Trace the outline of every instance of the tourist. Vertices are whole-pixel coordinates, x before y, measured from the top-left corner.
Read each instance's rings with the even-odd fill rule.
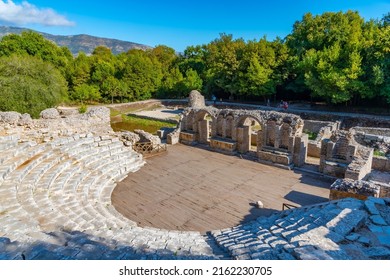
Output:
[[[286,111],[288,108],[288,104],[286,100],[284,103],[283,101],[283,109]]]
[[[213,93],[212,98],[213,104],[216,105],[216,99],[217,99],[215,95]]]

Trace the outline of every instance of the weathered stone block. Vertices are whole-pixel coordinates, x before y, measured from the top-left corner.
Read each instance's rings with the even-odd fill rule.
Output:
[[[188,144],[194,144],[192,143],[196,142],[196,134],[193,132],[187,132],[184,131],[180,132],[180,138],[179,138],[181,143]]]

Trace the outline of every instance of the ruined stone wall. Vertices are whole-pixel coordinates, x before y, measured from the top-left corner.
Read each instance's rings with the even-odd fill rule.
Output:
[[[330,131],[334,131],[338,129],[338,123],[336,122],[319,121],[311,120],[305,120],[304,122],[303,131],[308,131],[318,133],[325,127],[329,127],[330,129]]]
[[[91,133],[96,135],[115,134],[110,125],[110,109],[103,107],[90,107],[86,113],[82,114],[78,113],[78,111],[73,109],[69,110],[59,110],[52,108],[42,111],[40,119],[33,119],[27,114],[21,114],[14,112],[0,112],[0,135],[19,135],[21,142],[28,141],[34,141],[38,143],[47,142],[59,137],[67,137],[76,134],[82,134],[80,135]]]
[[[372,162],[372,169],[386,172],[390,172],[390,158],[386,157],[378,156],[374,156]]]
[[[355,134],[355,141],[364,146],[372,148],[382,153],[382,154],[390,156],[390,129],[378,128],[363,128],[360,127],[351,129]]]
[[[381,186],[377,184],[370,182],[358,180],[346,179],[338,179],[331,185],[330,189],[330,193],[329,200],[335,200],[350,197],[364,200],[371,196],[374,197],[379,197],[380,195]]]
[[[390,197],[390,185],[365,181],[361,180],[345,179],[338,179],[331,185],[330,189],[330,193],[329,200],[336,200],[345,198],[350,197],[359,199],[364,200],[371,196],[374,197],[379,197],[381,198]]]
[[[317,133],[317,136],[315,140],[308,140],[308,152],[307,154],[308,156],[320,158],[321,150],[321,141],[326,138],[330,138],[332,133],[332,132],[337,130],[339,126],[339,123],[337,122],[315,121],[311,120],[305,120],[304,122],[303,131],[304,133],[308,132],[312,132]]]
[[[198,91],[194,90],[190,92],[189,97],[189,102],[188,106],[194,108],[201,108],[205,107],[205,101],[204,96]]]
[[[373,153],[373,149],[365,147],[354,141],[354,136],[352,131],[337,131],[332,134],[331,139],[323,139],[321,146],[320,164],[319,171],[332,176],[357,180],[363,179],[367,174],[371,172]]]
[[[351,128],[355,131],[355,133],[371,135],[379,136],[383,136],[390,137],[390,129],[388,128],[370,127],[355,127]]]
[[[358,150],[357,155],[348,166],[345,174],[345,178],[349,178],[355,180],[360,180],[364,178],[365,176],[371,172],[373,156],[373,149],[364,147],[359,147]]]

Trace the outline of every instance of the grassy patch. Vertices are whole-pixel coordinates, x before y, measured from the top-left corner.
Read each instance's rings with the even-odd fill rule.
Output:
[[[317,138],[318,134],[318,133],[313,132],[306,130],[305,129],[304,133],[308,134],[308,139],[311,140],[315,140]]]
[[[383,152],[379,150],[374,150],[374,156],[380,156],[384,157],[386,154]]]
[[[163,107],[160,105],[162,104],[150,102],[152,103],[141,103],[143,104],[136,103],[132,104],[130,103],[126,105],[117,106],[114,108],[110,108],[112,112],[120,114],[126,114],[133,113],[139,111],[151,111],[155,109]]]
[[[111,123],[111,125],[114,131],[119,131],[124,130],[133,131],[136,129],[141,129],[147,132],[154,134],[156,134],[157,130],[158,130],[163,127],[176,127],[176,124],[171,123],[169,122],[153,120],[148,119],[131,115],[122,115],[122,121],[120,122],[115,122]]]
[[[83,114],[87,112],[87,105],[83,104],[79,107],[79,109],[78,110],[80,114]]]

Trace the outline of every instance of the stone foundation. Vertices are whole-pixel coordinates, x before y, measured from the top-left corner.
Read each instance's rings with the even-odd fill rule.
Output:
[[[213,138],[211,138],[210,141],[210,147],[215,150],[227,153],[232,154],[235,152],[237,146],[236,142],[223,139]]]
[[[180,133],[180,142],[184,144],[193,145],[196,141],[196,134],[193,132],[189,132],[183,131],[181,132]]]
[[[266,151],[262,150],[257,152],[258,157],[259,161],[263,162],[264,163],[265,162],[283,165],[287,166],[291,166],[293,162],[292,157],[292,156],[287,153],[285,153],[278,151],[274,150],[273,152],[272,150]]]
[[[384,157],[374,156],[372,160],[372,169],[378,170],[381,171],[390,172],[390,159],[386,157]]]
[[[381,192],[381,185],[370,182],[360,180],[344,179],[337,179],[331,186],[329,200],[335,200],[340,199],[348,197],[356,198],[362,200],[364,200],[371,196],[374,197],[384,197],[381,195],[386,194],[387,188],[385,192]]]

